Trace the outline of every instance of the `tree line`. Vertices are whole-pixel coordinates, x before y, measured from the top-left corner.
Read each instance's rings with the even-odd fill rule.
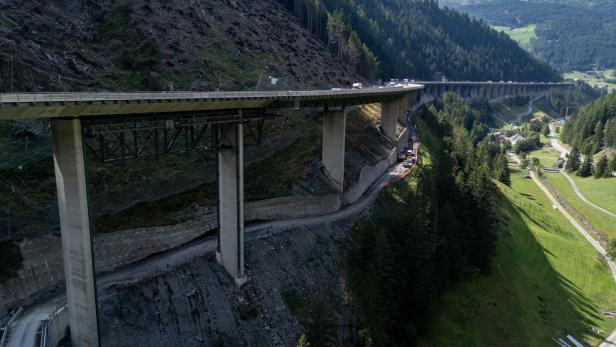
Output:
[[[447,8],[440,8],[436,0],[277,0],[293,12],[304,26],[324,42],[345,62],[370,79],[377,76],[384,79],[402,77],[431,80],[443,76],[458,80],[486,80],[557,81],[561,79],[554,69],[531,56],[506,35],[495,31],[482,22]]]
[[[586,155],[582,161],[580,153],[577,147],[574,147],[568,156],[566,165],[565,166],[565,170],[570,173],[575,172],[576,176],[585,177],[593,176],[596,178],[608,178],[612,177],[612,173],[616,171],[616,156],[613,156],[612,159],[608,159],[607,155],[602,155],[596,165],[594,165],[594,160],[592,155]]]
[[[583,154],[587,154],[592,155],[606,148],[616,148],[616,93],[611,93],[596,100],[585,107],[576,115],[562,127],[561,139],[565,142],[576,148]]]

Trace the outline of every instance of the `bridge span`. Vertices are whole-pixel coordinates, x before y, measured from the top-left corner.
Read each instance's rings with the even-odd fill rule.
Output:
[[[268,117],[275,117],[277,110],[308,108],[321,110],[323,120],[322,168],[331,185],[340,193],[344,190],[345,129],[348,109],[353,106],[376,103],[381,103],[381,125],[384,135],[395,143],[398,139],[397,124],[406,125],[408,109],[428,98],[436,98],[448,91],[454,92],[465,98],[487,98],[541,93],[555,87],[569,87],[573,84],[531,83],[448,82],[422,82],[398,87],[332,90],[259,92],[160,92],[126,93],[38,93],[0,94],[0,120],[49,119],[51,123],[53,152],[59,209],[69,322],[72,344],[76,346],[99,346],[99,339],[91,223],[89,212],[84,150],[88,149],[97,153],[102,161],[114,159],[113,149],[105,145],[105,134],[114,133],[120,139],[115,149],[121,153],[121,159],[144,156],[148,141],[130,146],[123,141],[125,133],[147,132],[155,145],[155,156],[171,151],[181,129],[185,131],[186,146],[210,148],[218,152],[218,226],[217,259],[239,286],[247,280],[244,271],[244,186],[243,153],[245,128]],[[85,134],[100,137],[100,147],[91,149],[84,139]],[[209,129],[212,134],[213,144],[202,144],[202,134]],[[165,134],[162,146],[158,144],[158,132]],[[398,146],[403,146],[407,140],[401,140]]]

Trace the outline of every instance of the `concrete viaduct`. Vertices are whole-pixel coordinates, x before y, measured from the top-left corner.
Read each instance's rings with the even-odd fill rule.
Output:
[[[112,120],[115,125],[143,122],[144,119],[161,121],[165,124],[170,121],[187,119],[213,125],[216,140],[215,147],[218,154],[218,213],[219,223],[217,259],[239,286],[247,280],[244,271],[244,244],[243,153],[244,125],[278,109],[292,109],[309,108],[322,110],[323,126],[322,165],[333,187],[342,192],[344,188],[345,127],[348,107],[365,104],[381,103],[381,126],[385,135],[391,139],[397,139],[397,124],[406,124],[408,109],[426,97],[438,97],[446,91],[453,91],[464,97],[485,98],[543,92],[554,87],[568,87],[572,84],[437,82],[423,82],[402,87],[331,90],[321,91],[248,92],[201,92],[85,93],[0,94],[0,120],[13,120],[42,118],[50,120],[60,219],[69,321],[73,346],[99,346],[99,341],[95,273],[93,257],[91,221],[89,214],[84,148],[84,130],[88,122]]]

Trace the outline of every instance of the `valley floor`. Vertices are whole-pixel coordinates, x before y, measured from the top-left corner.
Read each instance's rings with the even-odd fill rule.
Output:
[[[521,170],[513,167],[511,188],[499,184],[499,197],[497,202],[502,233],[500,237],[491,275],[487,277],[477,276],[451,289],[434,309],[434,319],[421,346],[545,346],[554,344],[552,338],[562,338],[569,334],[592,345],[596,344],[616,327],[616,320],[603,317],[603,311],[616,308],[616,287],[605,261],[579,233],[554,209],[548,199],[530,179],[524,178]]]

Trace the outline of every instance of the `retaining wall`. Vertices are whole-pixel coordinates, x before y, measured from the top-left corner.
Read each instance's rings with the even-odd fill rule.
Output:
[[[179,246],[192,240],[215,228],[217,223],[216,215],[212,214],[204,219],[171,226],[136,229],[96,235],[94,239],[95,264],[97,273],[109,271],[121,266],[132,263],[156,253],[162,252]],[[23,266],[17,277],[12,279],[0,286],[0,317],[7,315],[10,307],[26,304],[31,300],[35,299],[38,295],[62,284],[64,280],[64,273],[61,244],[61,239],[59,235],[46,235],[39,237],[25,240],[20,243],[23,261]]]

